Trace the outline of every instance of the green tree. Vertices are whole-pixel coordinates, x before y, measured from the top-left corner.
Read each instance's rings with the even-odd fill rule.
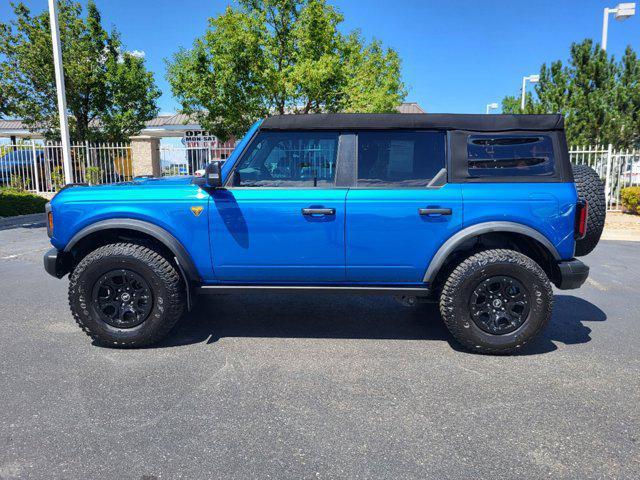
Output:
[[[401,61],[396,51],[390,48],[384,49],[381,43],[375,39],[370,45],[365,44],[358,31],[349,35],[344,48],[344,68],[340,71],[344,82],[340,98],[333,110],[348,112],[393,112],[406,96],[406,90],[400,74],[401,66]]]
[[[640,60],[631,47],[627,47],[624,55],[621,61],[618,77],[617,87],[615,93],[615,104],[616,120],[612,134],[612,142],[622,148],[628,148],[640,145]]]
[[[525,107],[522,111],[521,104],[521,97],[509,96],[504,97],[501,104],[502,113],[509,114],[521,114],[519,113],[530,114],[541,113],[539,103],[534,98],[531,92],[527,92],[525,98]]]
[[[568,71],[563,65],[561,61],[553,61],[549,67],[545,64],[542,65],[539,73],[540,77],[539,81],[536,85],[535,90],[539,99],[539,109],[540,113],[548,112],[561,113],[565,113],[568,105],[570,76]],[[536,104],[532,98],[532,106]]]
[[[362,112],[393,112],[407,94],[400,73],[400,59],[394,50],[385,48],[377,41],[367,44],[357,31],[344,36],[338,29],[344,17],[324,0],[240,0],[238,8],[228,7],[222,15],[210,19],[206,33],[195,41],[191,50],[179,50],[168,63],[167,79],[184,112],[195,115],[203,127],[224,139],[245,132],[254,120],[271,113]]]
[[[592,145],[597,143],[606,144],[612,142],[611,129],[614,119],[613,102],[616,86],[616,70],[617,66],[614,60],[603,51],[598,44],[594,44],[592,40],[588,39],[580,43],[571,45],[570,56],[567,72],[569,77],[568,84],[568,99],[566,109],[560,113],[566,113],[567,135],[571,142],[576,145]],[[541,91],[537,93],[545,95],[547,91]]]
[[[504,113],[560,113],[565,116],[567,137],[570,144],[579,145],[612,144],[619,148],[637,146],[640,142],[640,62],[634,51],[628,47],[621,61],[617,62],[590,39],[572,44],[567,65],[558,60],[549,65],[543,64],[540,69],[540,81],[535,86],[535,95],[528,93],[524,112],[520,111],[519,99],[512,96],[504,97],[502,104]]]
[[[82,6],[70,0],[58,1],[60,31],[71,137],[76,140],[122,139],[137,132],[144,126],[144,122],[157,114],[156,101],[160,94],[151,73],[146,70],[143,58],[125,51],[117,31],[107,32],[102,26],[100,14],[93,1],[88,1],[86,17],[82,17]],[[49,138],[59,137],[57,114],[56,91],[48,10],[34,16],[23,3],[12,4],[15,17],[12,21],[0,24],[0,114],[22,117],[31,129],[39,131]]]

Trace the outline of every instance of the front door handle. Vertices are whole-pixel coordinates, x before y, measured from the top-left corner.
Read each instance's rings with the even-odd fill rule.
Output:
[[[420,215],[430,216],[451,215],[452,213],[452,209],[450,208],[419,208],[418,210]]]
[[[306,216],[321,215],[335,215],[335,209],[333,208],[303,208],[302,210],[302,214]]]

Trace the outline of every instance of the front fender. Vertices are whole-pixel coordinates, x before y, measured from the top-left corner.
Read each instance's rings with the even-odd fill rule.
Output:
[[[131,230],[143,233],[152,237],[158,241],[171,251],[178,261],[179,265],[185,272],[189,280],[200,283],[202,280],[190,255],[183,245],[170,233],[157,225],[141,220],[126,218],[118,218],[99,221],[83,228],[72,237],[64,248],[64,252],[70,252],[76,244],[84,238],[97,232],[118,229],[122,229]]]

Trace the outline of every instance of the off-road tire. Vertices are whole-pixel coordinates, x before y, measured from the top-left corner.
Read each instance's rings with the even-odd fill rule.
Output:
[[[439,302],[440,313],[445,324],[457,342],[470,351],[485,354],[508,354],[520,349],[540,333],[550,320],[553,302],[553,293],[551,285],[545,273],[539,265],[530,258],[518,252],[504,249],[496,249],[479,252],[463,260],[450,274],[442,289]],[[490,334],[480,328],[472,319],[470,303],[474,289],[483,281],[494,276],[508,276],[517,280],[527,288],[530,300],[528,313],[522,325],[514,331],[500,335]]]
[[[68,299],[74,318],[83,331],[98,343],[106,346],[119,347],[138,347],[150,345],[165,337],[182,315],[185,303],[185,285],[177,269],[161,254],[148,246],[129,243],[115,243],[100,247],[85,256],[74,269],[70,276]],[[153,294],[153,303],[150,313],[142,323],[132,328],[117,328],[103,321],[92,305],[92,289],[101,276],[118,269],[127,269],[142,277],[148,284]]]
[[[596,246],[601,236],[604,227],[606,212],[606,208],[605,187],[597,172],[587,165],[572,165],[574,179],[579,198],[587,201],[588,206],[586,234],[584,238],[576,241],[575,252],[575,256],[583,256],[589,254]]]

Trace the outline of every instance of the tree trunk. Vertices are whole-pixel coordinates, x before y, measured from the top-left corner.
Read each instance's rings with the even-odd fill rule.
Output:
[[[302,113],[304,114],[308,114],[310,109],[312,105],[312,101],[313,100],[309,99],[304,108]]]

